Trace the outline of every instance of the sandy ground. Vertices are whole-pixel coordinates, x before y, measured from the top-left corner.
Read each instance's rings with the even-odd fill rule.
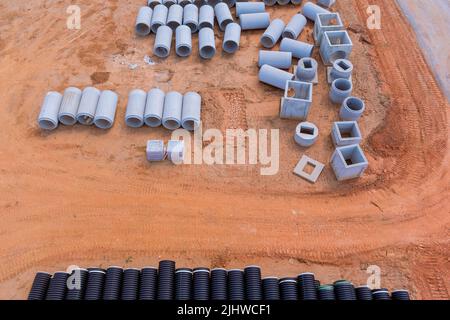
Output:
[[[0,164],[0,299],[25,299],[37,270],[56,271],[75,263],[81,266],[102,265],[141,266],[155,264],[161,258],[174,258],[182,265],[240,267],[252,263],[261,264],[265,275],[293,275],[312,270],[323,283],[346,277],[356,283],[366,283],[366,266],[379,265],[382,271],[382,285],[391,289],[405,286],[418,299],[448,299],[450,287],[449,232],[450,191],[448,135],[449,107],[425,61],[409,24],[393,0],[370,0],[381,7],[383,14],[383,30],[365,31],[366,11],[369,0],[339,2],[336,8],[352,31],[355,95],[364,98],[368,107],[360,123],[364,139],[362,146],[371,165],[362,179],[338,183],[328,165],[316,185],[311,185],[291,173],[303,153],[327,164],[333,150],[329,134],[332,122],[338,119],[338,108],[329,102],[324,66],[320,66],[319,83],[314,89],[314,101],[309,120],[317,124],[321,133],[317,144],[307,150],[297,147],[292,136],[297,122],[280,120],[278,114],[281,92],[257,81],[257,55],[261,30],[243,33],[240,50],[232,57],[219,52],[211,61],[200,61],[195,35],[193,56],[185,59],[177,58],[173,52],[167,60],[155,59],[156,65],[144,65],[143,56],[151,54],[154,37],[139,39],[133,33],[135,13],[144,0],[78,1],[82,10],[82,27],[80,31],[67,30],[65,10],[70,1],[49,1],[15,2],[2,0],[0,5],[0,98],[2,102]],[[144,153],[146,140],[150,138],[169,139],[171,133],[163,129],[128,129],[123,121],[128,92],[137,87],[147,90],[155,86],[181,91],[196,90],[202,94],[204,127],[224,129],[231,127],[265,129],[280,128],[280,172],[273,176],[260,176],[258,166],[234,165],[227,166],[147,164]],[[102,89],[115,89],[121,96],[115,126],[109,131],[77,126],[44,133],[37,126],[36,120],[44,94],[50,90],[63,90],[68,86],[84,87],[92,84]],[[272,16],[288,20],[299,8],[292,6],[267,8]],[[301,34],[301,40],[312,42],[312,24]],[[130,70],[126,63],[139,63],[138,69]],[[218,48],[224,34],[216,30]]]

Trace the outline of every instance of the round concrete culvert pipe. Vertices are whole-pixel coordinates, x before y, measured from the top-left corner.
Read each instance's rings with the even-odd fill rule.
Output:
[[[272,51],[265,50],[261,50],[259,51],[259,55],[258,66],[260,67],[266,64],[280,69],[288,69],[291,67],[292,63],[292,52]]]
[[[344,121],[357,121],[362,115],[365,109],[365,104],[363,100],[356,97],[347,97],[342,103],[339,115],[340,115],[340,119]]]
[[[168,8],[169,8],[173,5],[177,3],[177,0],[162,0],[162,4],[166,6]]]
[[[181,123],[183,128],[187,130],[192,131],[200,126],[201,116],[201,97],[198,93],[194,92],[188,92],[183,96],[182,111]]]
[[[308,147],[314,144],[316,141],[318,137],[319,133],[317,126],[310,122],[300,122],[296,128],[294,138],[297,144],[303,147]]]
[[[306,26],[307,22],[306,18],[301,14],[297,14],[292,17],[290,21],[286,26],[282,34],[283,38],[297,39],[300,34],[304,28]]]
[[[153,10],[157,5],[162,4],[162,0],[148,0],[147,3],[148,7],[152,8]]]
[[[277,2],[276,0],[265,0],[263,1],[265,5],[270,6],[274,6]]]
[[[183,7],[177,4],[175,4],[169,7],[168,15],[166,25],[170,27],[171,29],[175,31],[177,27],[181,25],[183,22]]]
[[[216,52],[215,43],[214,33],[213,29],[209,28],[202,28],[199,33],[199,52],[200,56],[204,59],[210,59],[214,56]]]
[[[178,5],[179,5],[183,7],[189,4],[193,3],[193,1],[191,0],[179,0],[177,1]]]
[[[223,32],[228,24],[233,22],[233,19],[229,8],[227,4],[223,2],[217,4],[214,8],[215,13],[219,26]]]
[[[233,23],[228,24],[225,30],[224,38],[223,43],[223,50],[228,53],[233,53],[237,51],[239,49],[241,32],[241,28],[239,24],[233,22]]]
[[[183,96],[178,92],[173,91],[168,93],[167,93],[165,98],[164,105],[164,109],[163,113],[162,124],[166,129],[173,130],[180,128],[181,124],[182,112],[183,100]]]
[[[280,5],[286,5],[290,3],[290,0],[277,0],[276,2]]]
[[[338,59],[333,62],[333,66],[330,73],[330,77],[332,81],[333,81],[339,78],[349,79],[352,75],[353,69],[353,65],[349,60],[345,59]]]
[[[165,94],[161,89],[155,88],[148,92],[146,101],[146,105],[144,115],[144,121],[147,126],[152,127],[159,127],[162,123],[163,112],[164,108]]]
[[[192,51],[192,36],[191,29],[187,26],[183,25],[181,25],[177,27],[176,32],[176,54],[181,57],[185,57],[190,55]]]
[[[262,13],[241,14],[239,18],[242,30],[248,30],[263,29],[267,28],[270,24],[270,17],[269,13],[265,12],[263,13]]]
[[[118,95],[114,92],[109,90],[105,90],[101,92],[96,111],[94,119],[94,123],[98,128],[103,129],[108,129],[112,127],[114,122],[118,99]]]
[[[280,19],[274,19],[270,24],[263,34],[260,39],[262,46],[266,48],[270,48],[274,47],[282,35],[283,31],[285,28],[285,23]]]
[[[306,57],[304,58],[299,59],[296,71],[296,75],[299,81],[313,81],[316,77],[318,68],[318,64],[316,60],[313,58]]]
[[[293,57],[300,59],[306,57],[311,57],[314,47],[313,45],[303,42],[295,40],[288,38],[283,38],[280,45],[280,51],[292,52]]]
[[[92,125],[95,114],[97,107],[98,101],[100,97],[101,91],[96,88],[92,87],[86,87],[83,91],[76,118],[79,123],[85,125]]]
[[[241,13],[242,14],[255,13],[260,13],[265,12],[265,6],[264,2],[237,2],[236,5],[236,17],[239,17]]]
[[[161,26],[166,25],[168,12],[168,8],[165,6],[161,4],[155,6],[153,11],[151,23],[151,30],[153,33],[157,33],[158,28]]]
[[[141,7],[138,12],[137,19],[136,17],[135,30],[136,34],[140,36],[146,36],[150,34],[151,30],[151,21],[153,13],[153,11],[150,7],[146,6],[148,7]]]
[[[64,92],[63,96],[58,115],[59,122],[65,125],[69,126],[73,125],[77,122],[76,117],[78,110],[82,94],[82,92],[80,89],[73,87],[68,87]]]
[[[279,69],[276,68],[269,65],[264,65],[260,68],[259,75],[259,80],[264,83],[271,85],[280,89],[284,90],[286,86],[286,82],[289,80],[293,80],[294,76],[293,74],[283,70]]]
[[[49,130],[53,130],[57,128],[59,123],[58,116],[62,100],[62,96],[60,93],[53,91],[48,92],[41,107],[40,113],[38,117],[38,124],[41,129]]]
[[[147,95],[145,91],[138,89],[130,91],[129,95],[127,107],[125,117],[125,121],[126,125],[133,128],[137,128],[143,126],[144,122],[144,114],[146,102]]]
[[[187,4],[183,9],[183,24],[188,26],[191,30],[192,34],[198,30],[199,14],[198,8],[196,5],[192,4]]]
[[[352,82],[347,79],[335,79],[337,80],[333,81],[331,86],[330,93],[329,95],[332,102],[336,104],[342,104],[345,99],[351,95],[352,89]]]
[[[156,34],[153,53],[157,56],[161,58],[165,58],[169,56],[171,47],[173,32],[171,28],[167,26],[160,26]]]
[[[199,24],[198,28],[201,29],[207,27],[213,29],[214,29],[214,19],[215,15],[213,6],[208,5],[204,5],[200,7],[199,12]]]
[[[307,18],[315,22],[318,13],[329,13],[331,12],[327,10],[314,3],[310,2],[308,2],[304,4],[302,11],[303,15]]]

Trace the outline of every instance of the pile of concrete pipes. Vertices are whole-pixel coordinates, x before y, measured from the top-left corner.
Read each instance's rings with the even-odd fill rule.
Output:
[[[125,121],[127,126],[135,128],[142,127],[144,124],[150,127],[158,127],[162,125],[167,129],[174,130],[182,127],[187,130],[192,131],[200,126],[201,118],[201,96],[195,92],[188,92],[183,95],[179,92],[173,91],[166,93],[160,89],[154,88],[148,92],[138,89],[132,90],[129,94],[128,102],[125,117]]]
[[[83,91],[75,87],[69,87],[64,91],[63,95],[58,92],[52,91],[48,92],[44,99],[38,119],[38,123],[39,127],[45,130],[53,130],[57,128],[60,123],[67,126],[72,126],[78,122],[84,125],[94,125],[101,129],[108,129],[112,127],[114,123],[118,99],[118,95],[114,92],[110,90],[101,91],[93,87],[86,87]]]

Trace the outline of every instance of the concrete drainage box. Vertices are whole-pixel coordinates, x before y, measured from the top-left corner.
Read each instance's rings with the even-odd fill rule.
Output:
[[[332,129],[332,139],[335,146],[343,146],[355,144],[359,144],[362,139],[361,133],[358,125],[356,121],[341,121],[337,122],[334,122]]]
[[[314,32],[313,32],[315,44],[320,45],[324,32],[331,31],[335,31],[344,30],[345,27],[340,17],[339,13],[321,13],[317,15],[317,18],[314,25]]]
[[[310,107],[312,103],[312,92],[313,84],[305,82],[289,80],[286,83],[285,91],[284,95],[281,99],[280,118],[289,119],[298,119],[302,120],[306,119],[309,113]]]
[[[320,49],[320,53],[323,61],[325,65],[332,65],[335,60],[340,59],[349,59],[350,53],[351,55],[353,45],[348,32],[344,30],[338,31],[330,31],[324,32],[321,42]]]
[[[340,181],[356,178],[361,176],[368,167],[368,162],[362,150],[359,145],[350,145],[348,146],[337,147],[331,158],[331,165],[335,173],[337,179]]]

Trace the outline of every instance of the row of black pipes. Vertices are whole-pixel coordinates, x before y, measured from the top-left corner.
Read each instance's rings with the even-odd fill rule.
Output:
[[[355,288],[351,282],[343,280],[336,281],[331,285],[321,285],[312,273],[303,273],[295,278],[283,278],[271,277],[261,278],[261,269],[257,266],[248,266],[244,270],[236,269],[229,270],[217,268],[211,270],[202,267],[193,269],[183,268],[175,269],[175,261],[165,260],[159,263],[159,269],[151,267],[140,269],[123,269],[119,267],[110,267],[105,270],[99,268],[77,269],[71,274],[64,272],[56,272],[53,276],[44,272],[37,272],[28,299],[33,300],[237,300],[247,300],[251,301],[266,300],[409,300],[409,293],[405,290],[395,290],[390,293],[387,289],[370,290],[366,285]]]

